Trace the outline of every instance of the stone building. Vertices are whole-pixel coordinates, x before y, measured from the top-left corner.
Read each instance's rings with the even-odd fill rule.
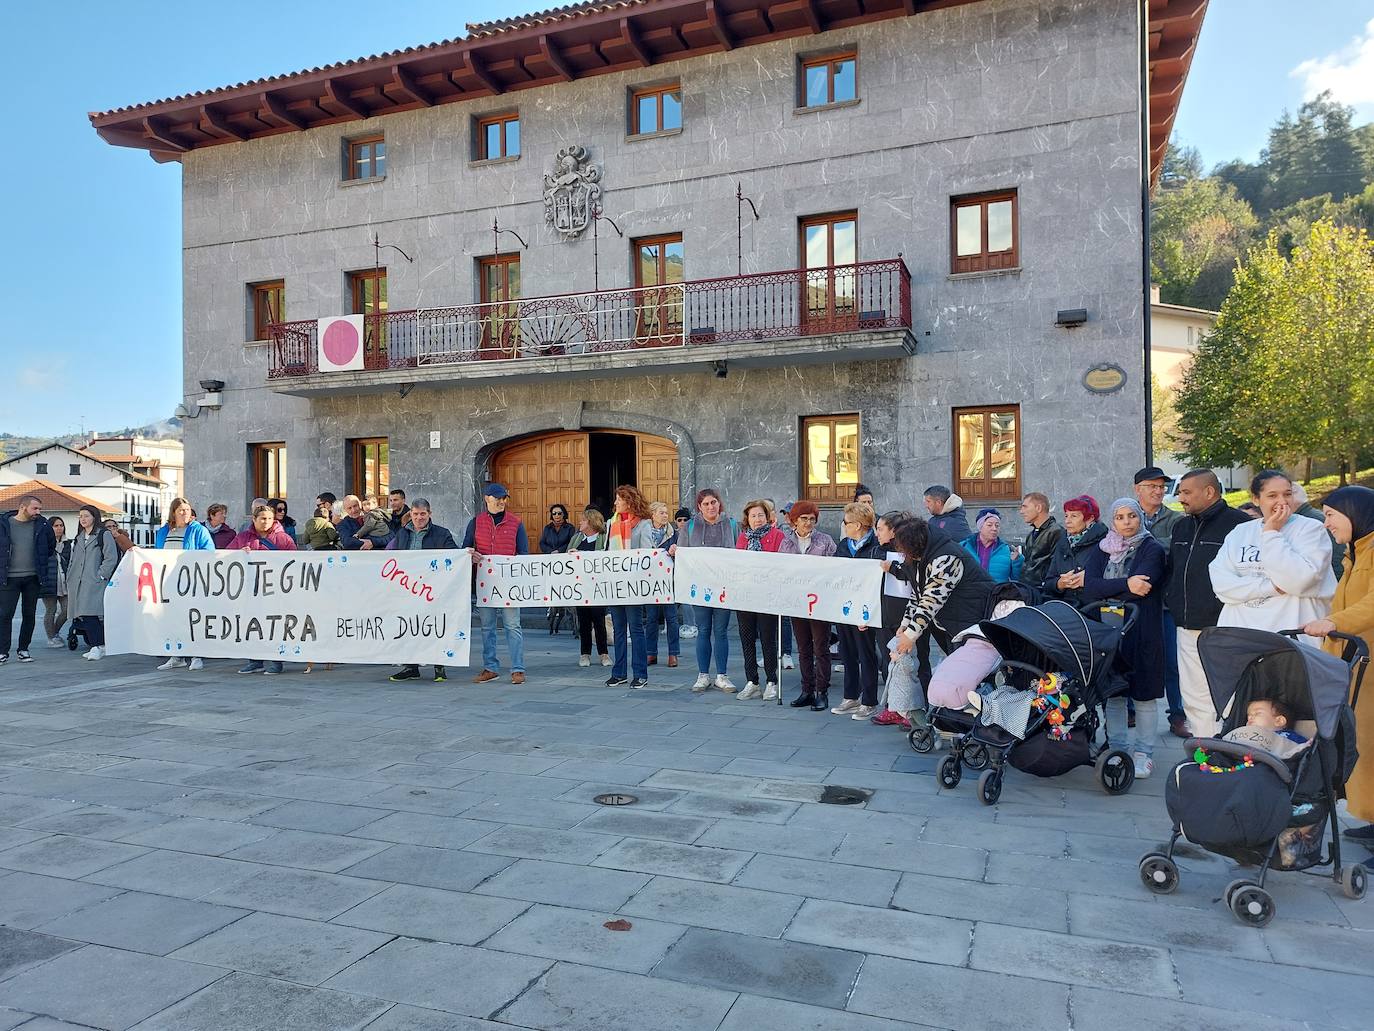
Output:
[[[598,0],[469,28],[464,38],[90,116],[103,139],[183,164],[185,380],[193,415],[197,384],[222,385],[221,402],[185,422],[189,496],[207,503],[400,486],[433,499],[441,522],[465,519],[488,477],[506,481],[521,514],[539,526],[551,501],[578,507],[629,481],[672,505],[705,484],[720,487],[731,511],[753,496],[847,502],[857,481],[873,487],[880,507],[917,505],[924,485],[949,482],[969,503],[1013,510],[1022,491],[1115,496],[1148,453],[1148,286],[1144,218],[1207,2],[1200,0]]]

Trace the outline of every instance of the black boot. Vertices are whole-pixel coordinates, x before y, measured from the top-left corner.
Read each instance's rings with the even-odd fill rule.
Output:
[[[791,707],[800,708],[811,706],[814,702],[815,696],[813,692],[801,693],[800,695],[790,703]]]
[[[828,691],[818,693],[815,697],[811,706],[812,711],[825,711],[830,708],[828,696]]]

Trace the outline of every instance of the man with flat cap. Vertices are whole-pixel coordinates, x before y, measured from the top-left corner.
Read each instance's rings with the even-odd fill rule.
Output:
[[[508,512],[509,494],[506,488],[498,483],[487,484],[483,494],[486,509],[468,522],[463,542],[476,565],[487,555],[524,555],[530,553],[526,529],[518,516]],[[500,662],[497,652],[497,623],[502,623],[511,666],[511,684],[525,683],[525,667],[523,657],[523,636],[519,607],[511,606],[502,608],[479,607],[483,637],[483,667],[473,682],[482,683],[497,679],[500,671]]]
[[[1168,508],[1163,502],[1170,479],[1159,467],[1151,466],[1136,471],[1134,478],[1134,493],[1145,515],[1144,526],[1168,552],[1171,548],[1173,528],[1183,516],[1182,512]],[[1180,690],[1177,651],[1177,627],[1172,616],[1166,606],[1163,613],[1164,676],[1168,720],[1171,734],[1186,739],[1190,734]],[[1152,586],[1162,591],[1163,584]]]

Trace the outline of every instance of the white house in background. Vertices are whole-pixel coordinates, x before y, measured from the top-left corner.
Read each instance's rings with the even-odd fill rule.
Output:
[[[183,496],[184,476],[184,447],[181,440],[172,438],[158,439],[139,437],[102,437],[96,436],[80,451],[105,462],[158,478],[162,485],[162,507],[164,511],[174,497]]]
[[[65,489],[47,481],[31,479],[12,485],[0,485],[0,513],[16,509],[20,500],[29,496],[35,497],[43,504],[43,514],[47,519],[62,518],[65,528],[65,538],[71,540],[77,533],[79,509],[85,505],[93,505],[117,520],[122,516],[121,512],[110,512],[107,506],[98,499],[78,492]]]
[[[0,462],[0,487],[11,487],[33,481],[79,494],[96,503],[128,532],[135,544],[150,545],[165,510],[162,498],[163,484],[157,477],[107,461],[55,442],[44,447]]]

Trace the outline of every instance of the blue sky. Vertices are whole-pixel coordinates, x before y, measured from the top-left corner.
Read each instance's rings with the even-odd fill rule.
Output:
[[[532,0],[468,3],[422,0],[380,6],[373,0],[243,0],[235,4],[78,1],[74,4],[26,3],[6,17],[9,51],[0,67],[0,114],[10,140],[3,177],[6,188],[6,240],[0,250],[0,300],[11,313],[0,330],[0,354],[4,359],[0,431],[39,435],[140,424],[169,416],[180,399],[181,303],[179,165],[157,165],[141,152],[106,146],[90,128],[87,113],[461,35],[464,24],[550,5]],[[1307,91],[1331,83],[1359,108],[1361,121],[1374,119],[1374,0],[1307,0],[1298,18],[1293,0],[1213,0],[1175,131],[1175,140],[1199,147],[1208,166],[1231,157],[1255,158],[1280,110],[1300,104]],[[1289,74],[1308,61],[1304,74]]]

